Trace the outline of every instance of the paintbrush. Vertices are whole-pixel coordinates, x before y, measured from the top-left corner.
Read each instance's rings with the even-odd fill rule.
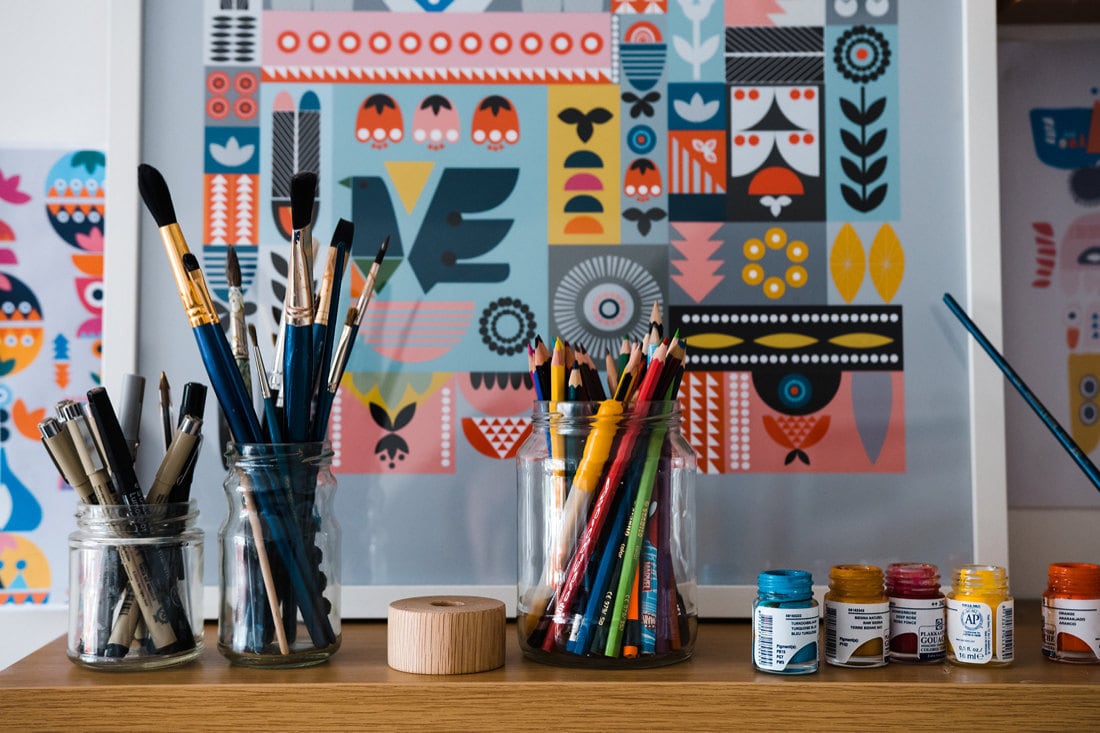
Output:
[[[353,345],[362,320],[372,296],[380,268],[390,240],[387,234],[377,253],[356,304],[349,308],[341,334],[334,353],[327,381],[327,387],[320,395],[314,426],[314,435],[317,440],[323,440],[327,430],[328,419],[332,404],[347,365]]]
[[[142,163],[139,167],[139,189],[144,202],[157,223],[179,293],[195,337],[212,386],[225,413],[235,440],[239,442],[256,442],[259,436],[259,425],[228,345],[196,261],[191,254],[177,220],[168,187],[161,174],[151,166]],[[184,259],[189,254],[194,265],[189,273],[185,268]]]
[[[1042,421],[1094,486],[1100,491],[1100,471],[1084,452],[1004,358],[963,310],[951,295],[944,293],[943,301],[998,367],[1013,386]]]
[[[232,352],[247,394],[251,395],[251,375],[248,346],[246,334],[245,305],[243,297],[241,271],[239,261],[234,246],[229,244],[226,261],[226,273],[230,319],[230,343]]]
[[[317,174],[309,172],[298,172],[290,178],[292,231],[291,238],[290,270],[294,268],[294,253],[296,248],[301,248],[305,255],[308,284],[308,299],[312,310],[312,275],[313,269],[312,218],[317,182]],[[294,285],[293,272],[288,274],[287,291],[276,337],[275,351],[270,378],[270,385],[278,404],[287,405],[284,393],[287,316],[285,304],[289,299]]]
[[[290,442],[305,442],[309,436],[309,419],[312,400],[312,363],[313,359],[312,336],[312,300],[307,253],[297,237],[292,244],[291,259],[286,300],[284,306],[285,335],[283,361],[283,398],[286,427],[285,435]]]
[[[283,439],[278,416],[265,369],[262,354],[259,346],[255,326],[248,324],[248,333],[257,366],[257,376],[264,407],[265,416],[269,440],[273,443],[282,443]]]
[[[319,291],[313,325],[314,373],[314,395],[318,397],[326,385],[326,380],[330,366],[335,333],[335,329],[328,326],[337,318],[342,283],[348,261],[347,255],[350,249],[354,233],[354,225],[348,220],[340,219],[333,234]]]

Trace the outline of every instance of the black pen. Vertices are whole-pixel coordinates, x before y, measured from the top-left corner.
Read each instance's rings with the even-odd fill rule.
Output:
[[[144,398],[145,380],[143,376],[135,374],[124,374],[120,402],[119,419],[130,452],[131,460],[136,459],[136,455],[140,442],[140,430],[141,416]]]

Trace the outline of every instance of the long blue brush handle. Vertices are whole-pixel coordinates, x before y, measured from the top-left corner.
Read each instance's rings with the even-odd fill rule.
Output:
[[[326,438],[328,422],[335,393],[329,392],[327,386],[328,374],[321,375],[322,383],[322,388],[318,403],[318,407],[314,419],[314,440],[322,441]],[[354,344],[359,328],[352,323],[349,327],[349,343]]]
[[[285,437],[290,442],[295,443],[309,441],[309,416],[312,400],[312,324],[302,326],[287,326],[286,331],[283,366],[284,381],[283,400],[286,423]]]
[[[309,570],[310,566],[300,534],[289,530],[296,525],[288,498],[278,489],[278,483],[272,479],[271,486],[255,491],[257,507],[265,519],[272,543],[283,560],[301,607],[304,622],[315,645],[322,648],[334,642],[335,636],[327,616],[321,608],[321,598],[316,583],[316,574]],[[224,334],[217,324],[207,324],[193,328],[197,343],[213,387],[237,441],[256,443],[260,434],[259,422],[249,402],[244,398],[243,387]]]
[[[945,293],[943,299],[948,308],[960,321],[1047,427],[1096,488],[1100,491],[1100,471],[1065,430],[1027,385],[969,317],[950,294]]]

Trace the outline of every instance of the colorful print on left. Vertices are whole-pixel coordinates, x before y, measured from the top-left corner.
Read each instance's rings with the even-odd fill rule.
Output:
[[[241,258],[246,296],[270,332],[285,284],[290,175],[305,169],[320,174],[315,232],[327,239],[339,217],[355,222],[353,280],[361,281],[384,234],[392,236],[385,267],[332,414],[339,471],[361,474],[426,473],[473,475],[478,460],[509,460],[529,431],[531,389],[524,351],[536,335],[579,343],[600,360],[626,336],[641,338],[654,300],[691,346],[681,396],[686,431],[705,473],[886,473],[906,470],[902,282],[898,65],[899,2],[895,0],[681,0],[462,0],[353,3],[370,10],[327,9],[335,4],[205,0],[205,263],[215,289],[229,243]],[[358,450],[339,451],[342,436],[354,436]]]
[[[67,601],[67,536],[73,528],[74,492],[63,481],[41,445],[36,423],[53,412],[57,401],[67,398],[82,399],[88,389],[100,383],[103,286],[105,154],[94,150],[76,151],[0,148],[0,605]]]

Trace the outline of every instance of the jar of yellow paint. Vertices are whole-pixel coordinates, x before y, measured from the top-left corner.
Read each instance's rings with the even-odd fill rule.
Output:
[[[1007,572],[1002,566],[971,564],[955,568],[952,589],[946,596],[947,633],[946,648],[948,660],[957,664],[972,665],[1006,666],[1014,659],[1014,607],[1009,588]]]

